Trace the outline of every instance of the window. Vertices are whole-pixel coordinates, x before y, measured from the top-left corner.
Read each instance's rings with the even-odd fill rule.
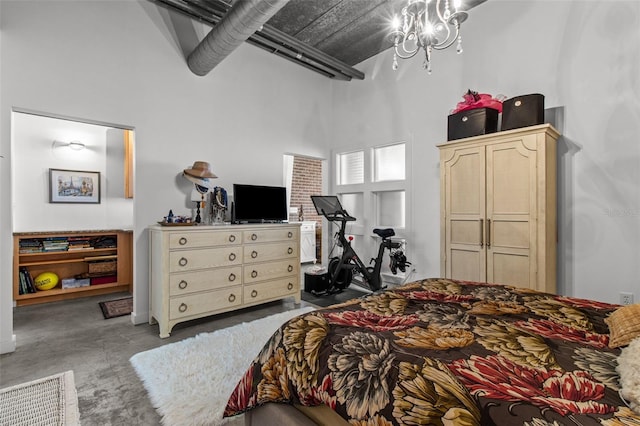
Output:
[[[405,144],[403,143],[378,147],[373,148],[373,181],[376,182],[398,180],[405,180]]]
[[[375,192],[374,194],[376,202],[376,222],[379,226],[383,226],[397,228],[405,228],[405,190],[399,190],[397,191],[387,191]]]
[[[349,214],[357,219],[362,219],[364,214],[364,200],[363,193],[344,193],[340,195],[340,199],[342,206]]]
[[[354,152],[337,154],[336,159],[337,166],[336,168],[337,172],[336,181],[338,185],[343,185],[360,184],[364,183],[364,151],[356,151]]]

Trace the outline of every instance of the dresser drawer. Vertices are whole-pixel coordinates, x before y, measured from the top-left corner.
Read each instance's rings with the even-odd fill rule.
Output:
[[[241,246],[231,246],[216,248],[191,250],[173,251],[169,252],[169,272],[177,272],[212,268],[216,267],[237,265],[242,263],[243,257],[243,251]]]
[[[169,319],[173,320],[186,317],[195,316],[205,313],[218,310],[242,305],[242,286],[237,286],[232,288],[216,290],[202,293],[195,293],[190,295],[171,298],[169,302]]]
[[[242,231],[225,230],[223,231],[195,232],[178,232],[170,234],[169,239],[169,249],[184,248],[191,248],[215,246],[234,244],[240,244],[242,241]]]
[[[283,261],[259,263],[244,266],[243,283],[249,283],[283,277],[291,275],[295,275],[299,274],[299,267],[294,257]]]
[[[275,280],[248,285],[244,285],[244,304],[252,304],[264,300],[273,299],[289,295],[292,295],[300,292],[299,285],[299,279],[296,275]]]
[[[233,266],[235,267],[219,268],[215,269],[171,274],[169,278],[169,295],[172,297],[178,295],[183,295],[207,290],[211,290],[239,284],[242,282],[242,266]]]
[[[294,258],[298,256],[299,245],[297,241],[295,242],[286,242],[255,245],[246,245],[244,249],[244,263],[258,262],[283,259],[290,258]]]
[[[278,241],[288,241],[286,240],[297,241],[299,238],[299,227],[289,227],[282,229],[278,228],[276,229],[259,229],[251,231],[244,231],[243,238],[245,243],[267,242]]]

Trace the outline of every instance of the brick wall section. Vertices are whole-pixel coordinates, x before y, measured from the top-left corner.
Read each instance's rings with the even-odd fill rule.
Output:
[[[291,196],[290,206],[298,208],[302,205],[303,209],[304,221],[316,221],[316,243],[318,259],[320,259],[321,248],[320,233],[323,217],[317,214],[310,197],[312,195],[322,195],[322,161],[320,160],[295,156],[293,163],[293,170]],[[293,222],[299,218],[294,217],[289,217]]]
[[[315,220],[320,227],[322,218],[316,212],[310,197],[312,195],[322,195],[322,165],[321,160],[312,159],[300,157],[294,157],[291,196],[291,208],[296,207],[303,206],[304,220]],[[290,218],[290,220],[297,220],[297,218]]]

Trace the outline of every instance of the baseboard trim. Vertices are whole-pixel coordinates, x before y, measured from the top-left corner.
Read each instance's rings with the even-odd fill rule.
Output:
[[[131,313],[131,320],[132,324],[137,325],[143,324],[144,323],[148,323],[149,319],[149,313],[148,311],[143,313],[138,313],[134,311],[134,312]]]
[[[13,352],[16,350],[16,335],[12,334],[11,340],[0,341],[0,354],[3,354]]]

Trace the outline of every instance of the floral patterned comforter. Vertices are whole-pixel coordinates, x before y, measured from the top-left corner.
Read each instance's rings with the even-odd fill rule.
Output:
[[[618,395],[618,375],[615,370],[619,350],[608,349],[608,329],[603,319],[618,306],[586,300],[559,296],[515,287],[441,279],[425,279],[300,316],[287,322],[273,335],[249,368],[231,396],[224,415],[231,416],[269,402],[311,405],[326,404],[354,425],[416,425],[420,424],[473,425],[640,425],[640,418],[627,408]]]

